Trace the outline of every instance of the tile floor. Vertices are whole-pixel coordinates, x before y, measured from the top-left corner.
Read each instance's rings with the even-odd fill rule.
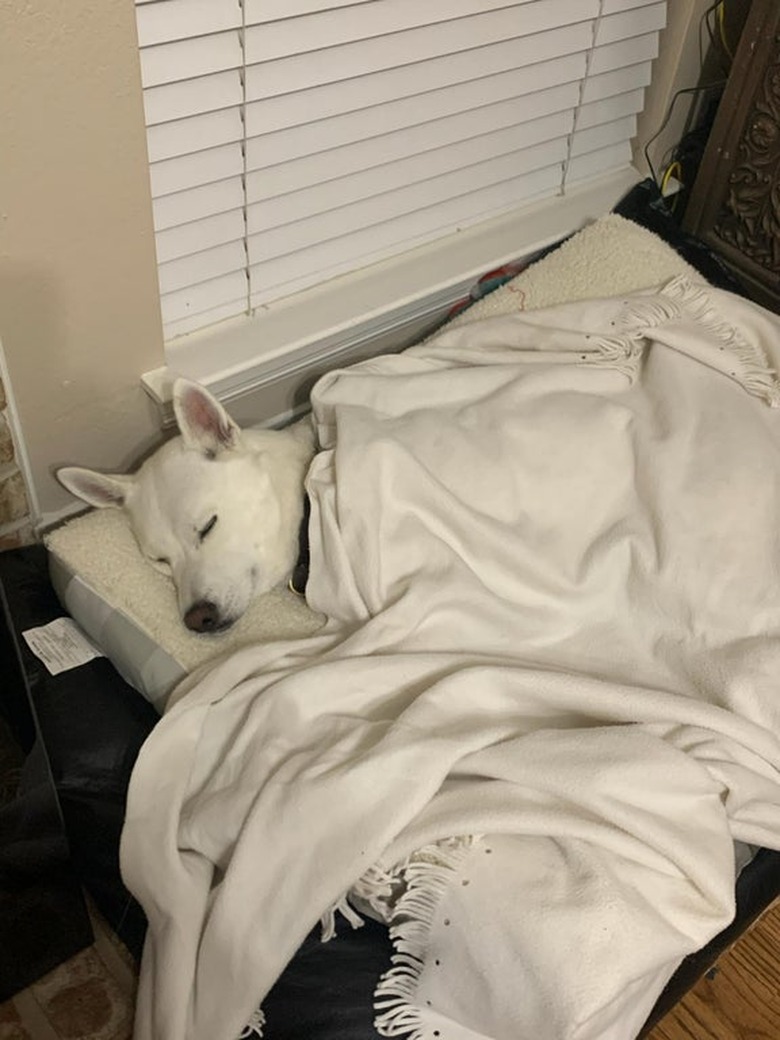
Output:
[[[12,998],[0,1004],[0,1040],[131,1040],[136,979],[133,959],[87,899],[95,940],[93,944]],[[0,805],[14,797],[19,783],[23,758],[4,722],[0,718]]]
[[[131,1040],[136,979],[132,958],[111,932],[96,912],[90,907],[95,943],[49,973],[25,990],[0,1005],[0,1040]]]

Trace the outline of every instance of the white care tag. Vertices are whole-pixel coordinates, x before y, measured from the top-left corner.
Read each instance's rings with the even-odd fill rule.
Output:
[[[61,617],[43,626],[27,630],[21,633],[33,653],[41,660],[52,675],[77,667],[97,657],[104,656],[87,638],[71,618]]]

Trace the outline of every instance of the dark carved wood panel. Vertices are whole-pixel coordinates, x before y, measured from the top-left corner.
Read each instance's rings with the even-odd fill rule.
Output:
[[[705,240],[730,265],[758,301],[780,313],[780,2],[776,0],[754,0],[685,215],[684,225]]]
[[[743,135],[738,147],[738,159],[729,177],[727,196],[714,224],[714,233],[760,265],[775,273],[780,274],[780,55],[776,54],[773,62],[764,72],[756,98],[748,114]],[[780,44],[780,35],[774,42]]]

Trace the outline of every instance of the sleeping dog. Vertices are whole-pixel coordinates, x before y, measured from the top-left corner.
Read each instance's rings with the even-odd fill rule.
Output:
[[[180,435],[165,443],[132,475],[109,475],[78,467],[63,467],[56,475],[66,488],[91,506],[124,508],[143,554],[155,566],[171,576],[176,588],[180,612],[187,628],[197,632],[214,632],[228,627],[242,615],[252,599],[289,578],[298,559],[300,529],[304,506],[303,481],[315,448],[312,425],[307,419],[282,430],[240,429],[214,397],[198,384],[180,378],[173,386],[173,403]]]

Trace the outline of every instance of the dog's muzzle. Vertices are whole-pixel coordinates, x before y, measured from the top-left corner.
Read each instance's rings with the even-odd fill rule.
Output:
[[[190,630],[201,633],[217,632],[230,626],[231,621],[222,618],[216,605],[209,601],[200,601],[191,606],[184,615],[184,624]]]

